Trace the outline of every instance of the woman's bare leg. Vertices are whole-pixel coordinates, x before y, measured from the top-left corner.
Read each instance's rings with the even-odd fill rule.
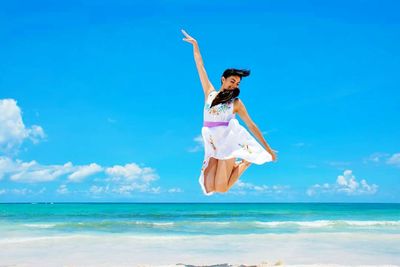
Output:
[[[230,176],[227,187],[228,187],[228,191],[231,188],[240,177],[243,173],[251,164],[251,163],[245,160],[243,160],[243,161],[234,167]]]
[[[215,191],[218,192],[223,193],[228,191],[228,181],[233,169],[235,161],[235,157],[230,159],[224,160],[218,160],[217,168],[215,176]]]
[[[207,193],[215,191],[215,176],[217,168],[218,161],[216,158],[210,157],[209,162],[207,167],[204,171],[204,185]]]

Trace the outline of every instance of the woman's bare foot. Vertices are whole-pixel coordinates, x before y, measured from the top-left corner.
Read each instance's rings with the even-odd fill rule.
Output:
[[[243,173],[251,164],[252,163],[247,161],[243,159],[242,158],[241,162],[235,163],[234,166],[233,170],[228,181],[228,189],[229,189],[233,186]]]
[[[244,164],[247,166],[251,165],[252,163],[243,159],[242,162]]]

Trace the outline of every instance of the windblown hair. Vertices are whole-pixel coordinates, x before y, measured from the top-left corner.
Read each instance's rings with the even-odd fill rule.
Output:
[[[217,95],[214,99],[210,107],[210,108],[214,106],[219,104],[228,102],[235,98],[239,96],[240,92],[240,88],[236,88],[232,90],[220,90]],[[250,70],[229,68],[231,69],[227,69],[223,72],[222,76],[226,79],[231,76],[239,76],[240,78],[249,76],[250,74]]]

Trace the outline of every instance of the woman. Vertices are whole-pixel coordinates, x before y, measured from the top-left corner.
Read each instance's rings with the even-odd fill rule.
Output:
[[[228,191],[250,165],[251,163],[260,164],[276,160],[276,151],[272,150],[266,142],[257,126],[250,118],[242,101],[237,97],[240,92],[238,87],[242,77],[247,77],[251,72],[247,70],[231,69],[225,70],[222,76],[220,90],[217,92],[209,80],[205,70],[197,41],[183,30],[182,33],[186,36],[183,40],[193,45],[194,56],[197,68],[205,95],[204,118],[204,124],[202,130],[202,135],[204,143],[205,153],[204,159],[199,180],[202,189],[205,195],[211,195],[215,192],[223,193]],[[238,114],[250,130],[266,148],[264,149],[245,128],[241,126],[235,118],[235,114]],[[236,158],[242,159],[242,162],[235,162]]]

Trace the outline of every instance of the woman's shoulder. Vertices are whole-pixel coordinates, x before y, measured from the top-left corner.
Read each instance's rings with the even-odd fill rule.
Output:
[[[216,94],[216,90],[209,90],[211,91],[207,92],[207,96],[206,94],[205,97],[204,101],[205,99],[205,104],[208,102],[211,97]]]
[[[213,89],[209,91],[208,95],[211,95],[216,93],[218,92],[214,89]]]
[[[205,92],[205,97],[206,99],[217,92],[216,91],[215,89],[212,89],[207,92]]]
[[[237,97],[233,99],[233,102],[234,112],[237,112],[243,105],[242,101],[240,100],[241,99]]]
[[[206,96],[206,100],[207,99],[217,94],[218,92],[215,90],[210,90]]]

